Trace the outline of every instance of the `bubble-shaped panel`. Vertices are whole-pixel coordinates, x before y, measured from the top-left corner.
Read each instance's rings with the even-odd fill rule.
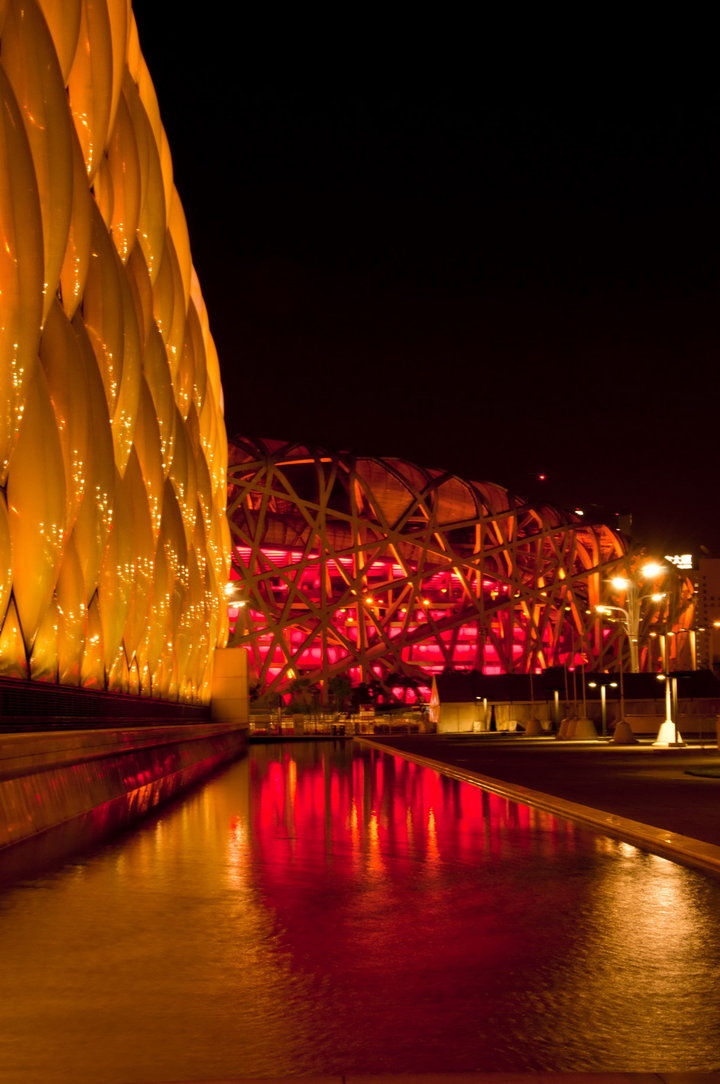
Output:
[[[0,577],[0,674],[170,699],[207,702],[214,647],[225,645],[226,614],[222,596],[228,560],[224,465],[227,455],[217,357],[191,256],[185,217],[173,181],[170,151],[128,0],[7,0],[0,5]]]

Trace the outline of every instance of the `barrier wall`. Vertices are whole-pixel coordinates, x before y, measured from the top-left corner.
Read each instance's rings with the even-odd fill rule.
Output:
[[[78,844],[96,840],[144,816],[181,791],[242,754],[247,744],[247,729],[215,724],[202,724],[76,731],[61,733],[10,734],[0,736],[0,866],[16,845],[63,827],[69,827],[73,842]]]

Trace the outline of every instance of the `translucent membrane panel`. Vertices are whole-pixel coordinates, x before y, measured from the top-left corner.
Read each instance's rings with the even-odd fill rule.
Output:
[[[152,82],[143,59],[132,12],[124,0],[89,4],[86,0],[6,0],[0,11],[0,565],[0,673],[190,701],[208,699],[212,651],[226,642],[227,618],[221,602],[229,543],[225,509],[227,451],[218,364],[200,288],[193,270],[185,217],[173,183],[171,159]]]

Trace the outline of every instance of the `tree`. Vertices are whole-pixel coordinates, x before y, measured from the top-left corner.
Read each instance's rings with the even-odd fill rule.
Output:
[[[347,674],[339,674],[329,679],[327,688],[328,690],[329,702],[331,709],[338,712],[346,710],[349,702],[352,691],[352,684]]]
[[[308,677],[300,677],[293,680],[287,689],[291,696],[289,707],[290,713],[311,713],[317,705],[321,688]]]

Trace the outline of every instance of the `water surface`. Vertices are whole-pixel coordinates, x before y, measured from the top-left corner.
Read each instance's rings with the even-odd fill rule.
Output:
[[[627,845],[377,751],[342,743],[255,746],[247,757],[125,837],[44,876],[17,884],[0,895],[0,1081],[136,1081],[323,1073],[535,1070],[704,1071],[720,1068],[720,883]]]

